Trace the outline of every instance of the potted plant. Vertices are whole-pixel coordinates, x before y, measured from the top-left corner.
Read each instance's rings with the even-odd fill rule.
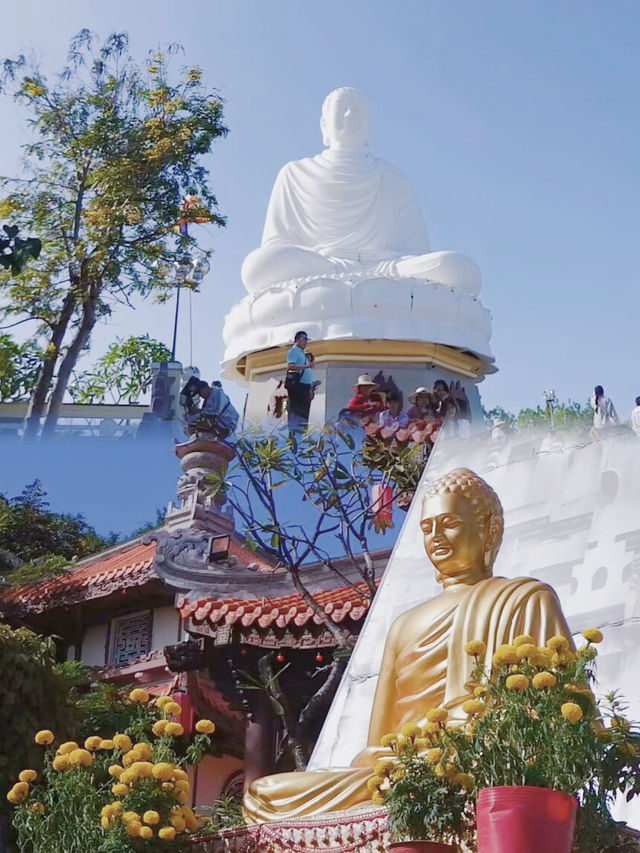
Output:
[[[437,733],[444,733],[447,713],[440,708],[430,712],[426,728],[410,724],[404,726],[399,735],[386,735],[381,745],[392,748],[393,758],[379,760],[374,767],[374,775],[367,781],[373,802],[387,805],[390,834],[393,840],[389,847],[397,853],[451,853],[460,849],[459,845],[473,836],[473,802],[469,792],[473,784],[472,776],[457,770],[453,764],[442,762],[443,749],[437,746]]]
[[[483,643],[468,643],[467,652],[476,657],[474,696],[461,705],[469,720],[464,728],[450,729],[443,735],[443,750],[455,755],[459,766],[473,776],[477,793],[477,853],[538,853],[543,838],[545,853],[570,853],[574,839],[574,827],[578,805],[581,812],[575,844],[580,853],[607,849],[603,840],[609,837],[613,850],[622,849],[614,839],[620,827],[612,820],[609,808],[618,790],[628,793],[629,798],[640,790],[640,768],[637,755],[638,729],[624,718],[619,700],[612,694],[601,707],[591,691],[595,675],[596,644],[603,639],[597,628],[583,631],[587,644],[575,652],[566,637],[554,636],[540,649],[529,635],[515,638],[512,645],[500,646],[493,655],[491,670],[485,669]]]

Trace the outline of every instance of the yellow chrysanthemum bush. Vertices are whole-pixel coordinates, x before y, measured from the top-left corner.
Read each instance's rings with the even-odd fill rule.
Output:
[[[460,770],[472,775],[477,790],[485,787],[526,785],[550,788],[576,795],[581,806],[577,820],[578,848],[586,852],[606,849],[617,831],[609,813],[610,802],[619,790],[631,794],[640,791],[640,767],[635,752],[640,730],[623,717],[620,702],[614,694],[598,703],[592,691],[595,677],[596,644],[602,641],[602,632],[592,627],[582,633],[587,643],[576,651],[571,641],[563,636],[551,636],[543,647],[538,647],[530,635],[517,636],[512,644],[498,647],[490,663],[468,651],[475,659],[470,698],[461,704],[461,710],[468,714],[468,725],[447,732],[450,748],[456,749]],[[482,710],[473,703],[478,698],[485,704]],[[473,685],[482,686],[482,691],[474,690]]]
[[[457,750],[451,745],[448,734],[448,713],[444,708],[429,709],[422,724],[406,723],[399,732],[386,734],[381,740],[381,745],[388,754],[377,761],[367,784],[373,803],[387,806],[391,835],[395,840],[421,839],[456,844],[472,838],[474,817],[472,796],[473,778],[459,769]],[[475,697],[469,710],[472,716],[485,704]]]
[[[188,767],[196,765],[210,747],[215,725],[209,720],[199,720],[193,737],[187,742],[181,725],[171,718],[180,712],[179,704],[167,697],[154,700],[141,688],[136,688],[121,700],[127,706],[129,727],[106,738],[92,734],[79,743],[72,741],[58,742],[52,732],[43,729],[33,739],[44,751],[43,771],[40,775],[28,767],[21,771],[7,798],[14,807],[13,821],[23,853],[85,853],[90,850],[100,853],[145,853],[173,849],[198,828],[198,821],[190,806],[191,799]]]
[[[477,790],[497,786],[531,786],[551,788],[578,796],[579,806],[575,847],[585,853],[624,849],[617,835],[620,827],[611,818],[609,808],[618,791],[630,797],[640,792],[640,727],[625,718],[623,705],[614,693],[597,702],[594,693],[596,647],[603,637],[597,628],[583,631],[586,644],[576,651],[568,637],[552,636],[542,648],[529,635],[521,635],[508,645],[498,646],[489,662],[482,641],[468,642],[465,653],[474,659],[468,693],[449,713],[441,708],[428,710],[420,727],[405,725],[400,732],[386,734],[381,743],[389,757],[378,760],[368,784],[373,801],[388,806],[391,832],[397,839],[421,839],[458,843],[472,836],[472,815]]]

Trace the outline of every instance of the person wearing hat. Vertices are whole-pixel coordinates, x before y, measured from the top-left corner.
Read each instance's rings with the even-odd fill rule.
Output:
[[[413,393],[409,395],[409,401],[413,404],[407,413],[409,421],[423,421],[434,417],[435,415],[431,392],[426,387],[420,386]]]
[[[353,388],[356,393],[349,401],[347,405],[349,411],[360,416],[360,417],[374,415],[382,411],[384,407],[378,394],[373,393],[378,387],[376,383],[372,381],[368,374],[364,373],[359,376],[357,381]]]

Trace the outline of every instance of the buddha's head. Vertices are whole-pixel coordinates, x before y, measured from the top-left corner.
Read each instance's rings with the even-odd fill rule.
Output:
[[[366,95],[361,91],[351,87],[342,87],[334,90],[326,97],[323,104],[320,124],[323,138],[324,145],[334,150],[353,151],[361,149],[369,143],[370,125],[370,102]]]
[[[502,539],[504,527],[503,510],[497,495],[486,482],[469,469],[459,468],[442,477],[429,487],[423,501],[421,526],[426,553],[436,569],[437,580],[446,587],[458,583],[470,584],[490,576]]]

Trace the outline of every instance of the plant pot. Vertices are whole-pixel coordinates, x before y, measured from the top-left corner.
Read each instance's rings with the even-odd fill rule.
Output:
[[[525,786],[483,788],[479,793],[476,806],[478,841],[478,853],[541,853],[571,853],[577,803],[575,797],[556,790]]]
[[[414,841],[406,841],[393,843],[389,844],[389,850],[395,853],[452,853],[456,848],[453,846],[445,843],[422,840],[416,840]]]

